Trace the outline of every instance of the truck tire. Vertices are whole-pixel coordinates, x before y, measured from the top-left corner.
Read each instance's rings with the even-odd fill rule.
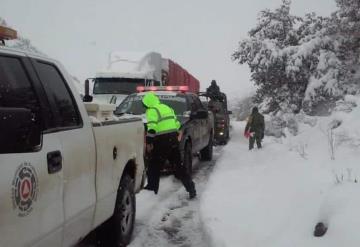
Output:
[[[214,135],[210,134],[208,145],[201,150],[200,153],[200,159],[203,161],[211,161],[213,156],[213,136]]]
[[[184,165],[189,175],[193,174],[192,173],[192,150],[191,143],[189,142],[187,142],[185,146],[184,153],[184,155],[183,159]]]
[[[122,179],[119,187],[116,202],[113,218],[114,223],[115,239],[115,243],[117,247],[123,247],[127,246],[130,242],[132,234],[134,227],[135,216],[136,210],[136,205],[134,189],[134,181],[129,175],[125,174]]]
[[[227,129],[226,138],[227,143],[230,139],[230,135],[229,126]]]

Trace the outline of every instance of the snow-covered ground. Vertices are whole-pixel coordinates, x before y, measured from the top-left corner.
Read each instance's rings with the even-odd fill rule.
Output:
[[[335,247],[342,246],[351,247],[360,246],[360,235],[357,230],[360,223],[360,187],[358,182],[360,178],[360,129],[360,99],[348,96],[339,111],[330,117],[318,117],[298,116],[299,129],[296,136],[291,135],[289,131],[285,131],[287,137],[279,138],[265,137],[263,150],[248,151],[248,140],[243,137],[245,122],[233,122],[232,138],[226,147],[215,147],[214,161],[210,162],[195,162],[194,178],[199,196],[194,200],[188,200],[188,196],[180,182],[172,176],[162,177],[158,196],[148,191],[141,191],[137,196],[137,212],[133,240],[129,247],[165,247],[169,246],[188,247],[290,247]],[[321,221],[329,228],[323,237],[313,237],[315,225]],[[345,108],[349,105],[359,105],[350,112]]]
[[[248,151],[248,142],[243,136],[244,122],[233,122],[234,128],[231,141],[224,149],[222,155],[219,159],[201,200],[201,216],[203,224],[206,228],[206,234],[214,247],[245,247],[264,246],[284,247],[323,246],[329,247],[348,246],[360,246],[360,236],[358,229],[360,222],[360,187],[358,183],[360,172],[360,107],[356,107],[351,113],[338,113],[326,118],[313,118],[312,122],[315,126],[311,127],[306,120],[300,126],[299,133],[296,137],[289,134],[287,138],[278,139],[266,137],[264,141],[264,149]],[[322,237],[313,237],[314,226],[320,221],[328,226],[328,232]],[[359,103],[358,99],[351,98],[347,101],[353,100]],[[330,125],[336,127],[331,131]]]
[[[200,216],[200,199],[205,188],[209,177],[213,169],[217,159],[221,156],[221,151],[222,147],[216,147],[214,150],[214,160],[210,162],[202,162],[194,161],[194,173],[193,177],[196,187],[198,197],[193,200],[188,200],[188,194],[185,190],[180,181],[174,178],[174,176],[168,176],[161,179],[159,192],[157,196],[152,192],[143,190],[137,196],[137,209],[135,226],[133,240],[129,247],[166,247],[175,246],[188,247],[192,246],[201,247],[208,247],[209,245]]]

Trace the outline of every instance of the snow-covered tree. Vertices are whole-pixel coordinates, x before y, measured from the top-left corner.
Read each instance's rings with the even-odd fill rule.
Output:
[[[272,112],[280,110],[291,110],[295,111],[299,109],[301,105],[301,96],[304,92],[304,86],[297,82],[302,76],[295,77],[289,74],[287,70],[287,66],[289,59],[289,55],[292,51],[286,49],[298,45],[299,38],[295,27],[302,19],[298,17],[290,14],[290,1],[284,0],[282,5],[273,11],[267,9],[261,12],[259,17],[257,26],[249,32],[250,38],[244,40],[240,42],[238,50],[233,55],[233,59],[237,61],[241,64],[248,64],[252,73],[251,77],[258,88],[255,99],[255,103],[262,103],[267,102],[262,107],[264,111]],[[298,73],[302,73],[299,69]]]
[[[360,0],[336,0],[339,10],[333,14],[334,22],[338,25],[338,29],[341,35],[341,44],[340,48],[341,52],[339,55],[340,59],[346,64],[347,72],[346,82],[342,88],[346,93],[350,94],[354,94],[359,93],[360,87],[359,83],[360,75],[360,17]]]
[[[316,69],[312,74],[307,88],[303,105],[305,110],[314,112],[318,114],[319,111],[330,110],[336,105],[336,101],[347,94],[355,94],[359,93],[359,84],[360,72],[359,68],[360,36],[360,0],[336,0],[338,6],[338,10],[332,14],[330,18],[327,18],[326,23],[321,32],[318,32],[313,39],[321,39],[321,45],[314,55],[318,61]]]
[[[320,17],[314,13],[308,14],[302,18],[290,14],[290,1],[284,0],[282,5],[273,11],[265,10],[260,13],[257,26],[249,32],[249,38],[240,42],[238,50],[233,54],[233,59],[241,64],[248,64],[252,73],[251,77],[258,89],[255,98],[255,102],[260,104],[263,110],[270,112],[299,112],[302,108],[306,113],[319,114],[328,113],[335,106],[335,102],[346,94],[354,94],[359,93],[360,87],[359,83],[360,75],[360,0],[337,0],[338,10],[329,17]]]

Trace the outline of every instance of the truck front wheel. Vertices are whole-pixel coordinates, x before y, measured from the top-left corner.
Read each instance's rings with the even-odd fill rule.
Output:
[[[136,205],[134,189],[134,184],[133,180],[129,175],[125,174],[120,183],[120,188],[119,186],[113,218],[114,222],[115,238],[115,243],[117,247],[122,247],[127,246],[130,242],[134,226],[135,217],[136,209]]]

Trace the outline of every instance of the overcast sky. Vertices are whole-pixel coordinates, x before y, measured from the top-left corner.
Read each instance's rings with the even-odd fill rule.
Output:
[[[70,72],[81,80],[94,76],[96,71],[106,66],[109,51],[156,51],[180,64],[201,81],[201,88],[206,88],[212,79],[216,79],[223,90],[232,96],[248,93],[252,86],[249,80],[249,72],[246,66],[237,65],[231,61],[231,54],[235,50],[240,39],[246,37],[247,33],[256,23],[256,19],[259,11],[266,8],[274,8],[280,6],[281,0],[148,0],[33,0],[29,1],[17,0],[0,0],[0,15],[23,36],[31,39],[34,45],[48,55],[61,61]],[[316,12],[321,15],[327,15],[336,9],[334,0],[293,0],[292,12],[299,15],[309,12]]]

